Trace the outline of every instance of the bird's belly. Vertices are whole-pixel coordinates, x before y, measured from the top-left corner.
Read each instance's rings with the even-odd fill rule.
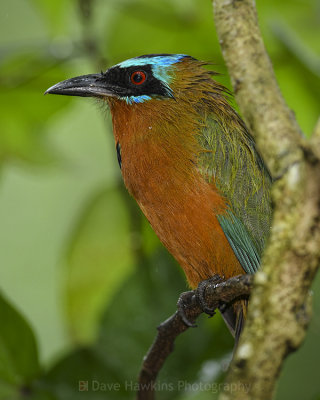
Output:
[[[223,213],[226,206],[216,190],[209,184],[203,181],[189,182],[190,188],[185,180],[181,188],[174,180],[161,186],[160,180],[156,185],[150,184],[141,191],[133,193],[140,207],[146,216],[154,230],[162,242],[183,268],[190,286],[195,288],[199,282],[216,274],[226,278],[244,273],[242,268],[228,242],[216,217],[216,213]]]

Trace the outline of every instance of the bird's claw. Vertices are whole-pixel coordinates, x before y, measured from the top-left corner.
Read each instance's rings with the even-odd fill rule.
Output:
[[[211,317],[213,317],[216,313],[216,307],[209,307],[206,300],[205,295],[206,290],[209,285],[215,285],[219,284],[225,280],[218,275],[214,275],[214,276],[208,279],[204,280],[199,283],[198,288],[194,291],[185,292],[181,294],[178,300],[177,305],[178,312],[182,320],[186,326],[191,327],[197,327],[197,325],[187,317],[186,313],[186,309],[188,309],[193,302],[194,302],[195,298],[202,311]],[[222,311],[228,306],[224,303],[219,306],[219,310]]]
[[[218,275],[214,275],[214,276],[208,279],[204,280],[200,282],[197,289],[196,290],[196,296],[200,306],[203,312],[209,315],[209,318],[213,317],[216,313],[216,308],[209,307],[206,301],[205,296],[205,292],[209,284],[210,285],[215,285],[222,282],[224,280]]]
[[[178,300],[177,305],[178,312],[182,320],[186,326],[195,328],[197,325],[189,319],[186,315],[185,309],[188,309],[189,306],[192,301],[193,295],[194,297],[194,292],[192,291],[188,291],[190,292],[183,292],[180,296]]]

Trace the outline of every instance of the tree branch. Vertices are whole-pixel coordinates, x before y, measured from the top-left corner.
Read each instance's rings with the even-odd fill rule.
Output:
[[[176,337],[191,327],[184,322],[187,319],[190,323],[194,323],[197,317],[203,312],[197,295],[197,291],[190,291],[181,294],[178,303],[178,311],[165,321],[158,327],[158,333],[144,360],[139,378],[139,390],[137,396],[137,400],[154,400],[154,386],[156,378],[166,359],[173,350]],[[253,275],[241,275],[219,283],[211,283],[207,280],[204,293],[204,299],[207,305],[211,309],[215,309],[223,303],[230,303],[236,299],[243,296],[249,296],[252,287]]]
[[[253,0],[213,0],[216,25],[223,53],[231,78],[237,101],[248,125],[257,142],[259,148],[274,176],[280,176],[273,189],[274,217],[271,236],[263,258],[263,269],[256,274],[255,285],[249,306],[248,318],[225,383],[242,383],[251,388],[250,393],[236,392],[226,392],[220,395],[220,400],[235,399],[258,400],[271,398],[278,375],[286,356],[299,347],[304,338],[310,317],[311,306],[309,290],[319,265],[320,255],[320,171],[318,154],[302,136],[293,114],[288,108],[279,90],[270,61],[265,49],[259,29]],[[308,151],[315,157],[307,157]]]
[[[269,167],[274,174],[278,175],[297,159],[301,160],[301,153],[294,144],[301,138],[300,129],[296,122],[293,112],[287,107],[277,84],[272,66],[264,45],[259,28],[256,12],[253,0],[214,0],[215,22],[223,55],[229,71],[235,95],[249,129],[255,134],[258,146],[263,152]]]

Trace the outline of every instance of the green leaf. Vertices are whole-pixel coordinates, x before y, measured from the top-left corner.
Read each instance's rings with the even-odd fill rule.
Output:
[[[143,358],[154,339],[157,332],[156,327],[176,311],[176,303],[180,293],[187,289],[184,277],[178,265],[168,253],[161,247],[149,258],[142,260],[135,270],[114,296],[113,301],[109,303],[102,320],[99,339],[95,347],[97,353],[105,362],[107,371],[113,371],[118,373],[118,380],[122,386],[127,385],[127,399],[134,398],[137,379]],[[208,319],[204,316],[198,320],[199,327],[195,329],[189,329],[177,338],[173,354],[167,359],[159,378],[160,388],[157,392],[157,399],[176,399],[179,394],[179,382],[184,381],[190,383],[203,378],[199,373],[208,361],[223,357],[232,349],[233,341],[219,314],[212,319]],[[219,364],[217,376],[220,375],[224,366]],[[114,392],[112,398],[123,398]],[[172,390],[165,390],[169,386]]]
[[[46,132],[45,126],[47,121],[56,111],[61,110],[69,103],[70,99],[61,97],[61,99],[43,98],[44,91],[52,84],[65,78],[66,72],[57,62],[49,58],[47,54],[42,54],[38,52],[30,52],[26,54],[21,54],[8,58],[0,65],[0,101],[2,113],[0,123],[0,162],[9,159],[21,159],[34,163],[47,163],[54,159],[54,153],[44,139]]]
[[[38,375],[40,371],[36,341],[33,333],[30,327],[23,317],[14,309],[4,297],[0,293],[0,319],[1,323],[0,336],[0,399],[5,398],[4,395],[8,396],[11,391],[15,391],[20,392],[27,389],[31,383]]]
[[[96,353],[88,348],[84,348],[77,350],[63,358],[52,368],[38,385],[38,393],[48,393],[53,394],[55,399],[64,400],[77,400],[81,399],[96,400],[104,400],[109,398],[113,399],[113,392],[123,393],[123,389],[117,383],[119,379],[116,372],[110,371],[104,363]]]
[[[92,198],[84,211],[76,228],[67,255],[67,276],[66,299],[69,330],[74,340],[81,343],[87,343],[93,340],[96,334],[99,318],[105,306],[124,279],[131,270],[133,264],[130,244],[129,223],[128,212],[120,193],[117,189],[103,190]]]

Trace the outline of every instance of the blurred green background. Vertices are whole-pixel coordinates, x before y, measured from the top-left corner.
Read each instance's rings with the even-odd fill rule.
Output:
[[[153,339],[157,325],[174,311],[179,293],[187,289],[184,277],[176,263],[161,245],[137,207],[123,187],[114,149],[110,117],[106,111],[93,100],[42,95],[54,83],[73,76],[97,72],[125,59],[147,53],[186,53],[200,59],[213,61],[215,70],[223,74],[218,80],[230,87],[214,27],[211,2],[206,0],[2,0],[0,14],[0,155],[1,169],[0,192],[0,271],[1,275],[0,322],[0,400],[28,399],[133,399],[136,379],[142,359]],[[266,1],[258,0],[257,5],[262,31],[282,92],[306,135],[310,136],[319,114],[320,80],[320,2],[315,0]],[[216,397],[230,358],[233,342],[220,317],[200,318],[198,328],[189,330],[177,340],[174,354],[170,356],[161,374],[157,394],[159,399],[211,399]],[[314,283],[314,316],[304,346],[286,361],[277,390],[277,400],[320,399],[319,361],[320,353],[320,278]],[[89,391],[79,391],[79,381],[87,382]],[[205,390],[200,384],[211,383]]]

